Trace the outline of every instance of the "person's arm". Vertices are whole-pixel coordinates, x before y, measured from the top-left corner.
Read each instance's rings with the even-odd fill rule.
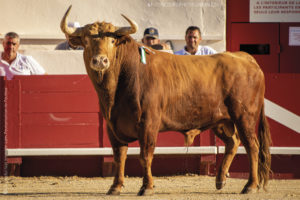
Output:
[[[185,55],[185,51],[186,50],[182,49],[173,53],[176,55]]]
[[[27,62],[31,67],[31,74],[34,75],[41,75],[46,74],[46,72],[44,68],[31,56],[27,56]]]
[[[217,54],[217,51],[212,48],[208,46],[206,46],[207,50],[207,55],[216,54]]]

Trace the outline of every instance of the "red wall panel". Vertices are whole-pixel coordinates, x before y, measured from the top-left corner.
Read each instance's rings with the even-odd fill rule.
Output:
[[[265,98],[271,101],[281,107],[295,114],[299,117],[300,115],[300,94],[298,91],[298,87],[300,84],[300,74],[265,74],[266,82],[266,91]],[[269,119],[270,128],[273,142],[273,146],[284,146],[288,147],[295,146],[299,146],[300,142],[300,134],[296,132],[285,126],[285,125],[271,119]],[[293,118],[289,120],[294,120]]]
[[[5,148],[6,144],[5,143],[6,141],[5,136],[6,138],[5,131],[5,119],[6,121],[5,114],[5,84],[4,77],[0,77],[0,176],[4,176],[5,174],[5,164],[6,160],[5,153]]]
[[[7,100],[7,143],[9,148],[50,148],[91,147],[110,147],[110,143],[106,132],[105,122],[99,111],[97,94],[96,96],[92,85],[88,79],[83,76],[43,76],[43,78],[36,76],[30,77],[18,77],[14,80],[6,81],[7,93],[5,93]],[[266,74],[266,98],[280,106],[298,115],[300,114],[299,105],[300,99],[297,90],[300,78],[298,74]],[[58,157],[46,158],[41,157],[37,158],[29,158],[23,159],[23,163],[22,174],[29,175],[33,173],[30,168],[33,164],[36,168],[36,175],[41,174],[56,175],[54,173],[70,175],[63,166],[71,167],[68,171],[87,176],[98,175],[100,173],[97,169],[105,171],[104,163],[113,161],[110,159],[102,158],[99,160],[94,158],[88,161],[94,165],[90,169],[94,171],[87,173],[86,168],[74,169]],[[153,164],[153,172],[163,175],[167,172],[160,167],[172,163],[171,172],[182,173],[189,171],[195,173],[199,172],[199,168],[204,169],[201,163],[206,159],[202,155],[184,158],[182,157],[159,157]],[[274,146],[299,146],[300,134],[269,118]],[[165,132],[159,133],[157,146],[184,146],[184,138],[182,134],[177,132]],[[193,146],[203,146],[224,145],[209,131],[205,131],[195,138]],[[240,177],[247,174],[248,163],[243,161],[247,155],[239,155],[235,160],[231,169],[231,173]],[[135,157],[128,160],[127,173],[137,173],[134,163],[139,163]],[[60,171],[54,166],[44,169],[46,163],[51,162],[57,158],[57,163],[61,166]],[[286,173],[286,169],[275,167],[275,172]],[[175,166],[179,162],[186,169],[179,169]],[[138,141],[128,145],[134,147],[139,147]],[[214,160],[219,164],[222,156],[218,156]],[[289,159],[289,163],[295,164],[295,159]],[[294,171],[288,174],[290,177],[294,177],[295,173]],[[281,161],[276,159],[277,165]],[[40,78],[41,84],[37,84]],[[72,162],[77,159],[73,157]],[[209,173],[214,172],[209,169]],[[86,158],[80,157],[79,160]]]
[[[280,60],[280,67],[281,65],[280,72],[283,73],[300,73],[300,46],[295,46],[289,45],[289,28],[292,27],[300,27],[300,23],[280,23],[280,43],[281,47]]]
[[[230,39],[231,47],[230,51],[240,51],[240,45],[269,45],[269,53],[260,55],[256,54],[252,55],[256,60],[262,69],[265,73],[271,73],[269,72],[275,73],[279,72],[279,24],[267,23],[233,23],[231,26],[231,32]]]
[[[228,0],[226,1],[227,11],[227,18],[230,19],[231,22],[249,22],[249,1],[251,0]]]
[[[8,148],[34,148],[83,147],[99,147],[102,143],[102,130],[103,126],[101,125],[102,119],[99,108],[97,95],[88,77],[84,75],[64,76],[61,75],[57,76],[18,76],[8,82],[7,86],[9,92],[7,96],[8,100],[8,139]]]

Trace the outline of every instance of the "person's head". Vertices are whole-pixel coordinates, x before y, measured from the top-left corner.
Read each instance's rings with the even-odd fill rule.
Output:
[[[5,36],[5,37],[3,41],[3,45],[4,53],[8,56],[12,58],[15,58],[18,50],[19,48],[20,42],[20,38],[18,34],[14,32],[8,32]]]
[[[151,28],[146,28],[144,32],[144,36],[142,40],[142,42],[148,46],[152,46],[153,45],[158,44],[160,43],[158,31],[156,28],[150,27]]]
[[[68,22],[68,27],[75,28],[79,28],[80,27],[80,23],[76,21],[74,22]]]
[[[186,44],[187,48],[190,49],[197,49],[199,44],[200,44],[201,40],[202,40],[200,28],[196,26],[191,26],[187,28],[185,36]]]

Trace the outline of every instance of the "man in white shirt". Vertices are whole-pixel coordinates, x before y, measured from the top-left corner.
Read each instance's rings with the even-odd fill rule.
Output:
[[[20,38],[18,34],[14,32],[10,32],[5,35],[5,37],[3,41],[3,47],[4,51],[1,53],[0,68],[0,76],[6,76],[7,80],[11,80],[12,79],[14,75],[40,75],[45,74],[45,71],[43,67],[39,65],[39,63],[34,59],[30,56],[26,56],[19,53],[18,52],[19,47],[20,43]]]
[[[203,46],[199,45],[202,39],[201,34],[200,28],[196,26],[191,26],[187,28],[185,37],[186,45],[184,48],[174,53],[174,54],[181,55],[208,55],[217,53],[215,50],[210,47],[206,46]]]

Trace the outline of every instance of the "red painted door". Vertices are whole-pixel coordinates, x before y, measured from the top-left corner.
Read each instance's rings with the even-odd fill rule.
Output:
[[[244,51],[249,53],[253,55],[265,73],[268,72],[276,73],[279,72],[279,24],[277,23],[232,23],[231,28],[231,34],[230,39],[231,47],[230,51]]]
[[[296,42],[295,40],[293,43],[293,41],[289,42],[290,36],[290,29],[291,29],[295,28],[293,27],[300,28],[300,23],[280,23],[280,43],[281,47],[280,60],[280,72],[283,73],[300,73],[300,45],[295,44],[295,42],[299,43],[300,37],[298,32],[296,36],[295,37]]]

